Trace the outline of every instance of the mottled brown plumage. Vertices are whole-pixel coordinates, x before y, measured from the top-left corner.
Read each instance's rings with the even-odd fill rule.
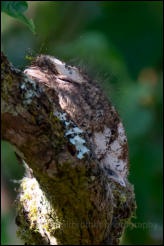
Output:
[[[31,67],[25,70],[25,73],[35,79],[46,82],[47,88],[50,86],[53,87],[59,102],[62,111],[66,112],[66,113],[76,125],[86,133],[90,140],[91,145],[96,157],[99,161],[102,168],[106,173],[108,175],[120,184],[126,187],[126,180],[128,173],[128,149],[126,136],[119,116],[115,108],[107,99],[99,86],[85,74],[75,67],[69,66],[62,62],[50,56],[41,55],[34,61]],[[53,94],[51,99],[53,100]]]

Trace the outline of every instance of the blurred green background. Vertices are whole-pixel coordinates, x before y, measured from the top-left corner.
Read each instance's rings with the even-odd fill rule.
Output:
[[[80,66],[101,84],[108,98],[113,102],[121,116],[128,136],[130,161],[130,170],[129,181],[134,184],[137,206],[136,219],[133,219],[134,226],[128,226],[122,240],[122,244],[133,245],[162,245],[163,220],[162,207],[163,200],[162,195],[162,89],[163,85],[162,76],[162,22],[163,14],[162,9],[163,1],[113,1],[109,2],[101,1],[58,2],[52,1],[28,1],[29,7],[25,15],[34,21],[37,34],[33,35],[23,23],[4,14],[1,15],[2,25],[2,44],[1,48],[15,66],[21,69],[30,64],[25,56],[35,56],[41,53],[52,55],[71,64]],[[2,202],[1,206],[2,212],[2,245],[11,245],[22,244],[16,237],[14,218],[15,214],[14,207],[14,201],[18,184],[12,181],[22,179],[24,169],[18,163],[12,149],[6,142],[2,142],[2,182],[1,194]]]

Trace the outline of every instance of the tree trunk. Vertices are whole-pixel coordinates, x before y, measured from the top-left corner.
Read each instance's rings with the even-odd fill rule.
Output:
[[[89,107],[87,102],[93,94],[92,103],[96,96],[94,90],[99,93],[100,88],[89,83],[89,78],[74,67],[64,66],[55,58],[56,67],[48,58],[42,57],[33,62],[32,66],[23,72],[13,67],[8,61],[5,55],[1,53],[1,103],[2,139],[9,142],[23,161],[26,169],[26,176],[21,180],[19,193],[17,199],[17,212],[16,223],[18,227],[18,234],[27,245],[55,245],[59,244],[78,245],[95,245],[99,244],[118,245],[123,232],[126,225],[135,211],[135,201],[133,187],[127,180],[128,172],[108,169],[105,165],[104,153],[100,155],[104,139],[102,134],[108,115],[107,107],[108,103],[101,94],[98,100],[102,100],[102,105],[107,105],[104,109],[104,120],[101,125],[96,111],[92,110],[97,103]],[[118,129],[120,119],[114,110],[109,120],[110,129],[117,129],[114,138],[110,137],[109,146],[122,134]],[[122,156],[122,160],[127,159],[127,149],[124,145]],[[83,83],[83,79],[87,84],[84,89],[76,82]],[[123,170],[128,170],[126,162]],[[109,148],[110,157],[115,151],[111,153]],[[113,114],[118,117],[111,118]],[[94,139],[97,135],[98,142]],[[91,89],[89,95],[87,90]],[[86,97],[82,95],[86,92]]]

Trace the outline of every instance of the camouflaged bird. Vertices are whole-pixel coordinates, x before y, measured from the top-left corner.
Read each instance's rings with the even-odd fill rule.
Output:
[[[129,166],[128,155],[128,149],[127,140],[123,126],[119,116],[114,106],[107,100],[98,84],[97,84],[79,69],[73,66],[70,66],[63,62],[53,57],[45,55],[40,55],[35,60],[30,67],[25,70],[25,72],[30,78],[42,81],[47,81],[54,89],[58,97],[59,104],[62,110],[67,113],[77,126],[85,132],[90,141],[92,150],[101,168],[108,177],[125,187],[127,180]]]

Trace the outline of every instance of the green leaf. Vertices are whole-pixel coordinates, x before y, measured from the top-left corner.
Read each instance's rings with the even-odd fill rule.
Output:
[[[15,18],[19,19],[25,23],[34,34],[35,32],[35,26],[32,20],[31,19],[29,20],[25,17],[23,13],[27,10],[28,6],[27,2],[25,1],[2,1],[1,4],[1,11],[4,12],[10,16]]]

